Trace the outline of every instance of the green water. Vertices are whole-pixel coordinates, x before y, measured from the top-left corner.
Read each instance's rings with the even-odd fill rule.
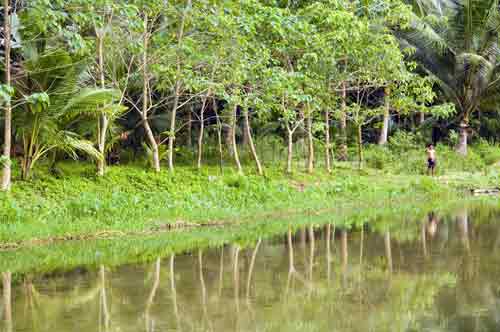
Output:
[[[390,219],[369,220],[364,226],[348,227],[337,225],[310,225],[269,238],[254,241],[248,246],[232,243],[212,248],[171,255],[146,262],[111,267],[97,264],[64,272],[12,274],[12,282],[8,282],[9,273],[3,273],[2,330],[8,331],[298,331],[500,331],[500,209],[482,206],[425,213],[424,217],[394,216]]]

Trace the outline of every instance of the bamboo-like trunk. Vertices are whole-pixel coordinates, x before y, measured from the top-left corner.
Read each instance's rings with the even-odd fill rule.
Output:
[[[363,165],[363,149],[362,144],[363,146],[362,133],[362,127],[359,123],[357,126],[357,128],[358,154],[358,168],[361,169],[362,169]]]
[[[254,160],[256,164],[258,174],[263,176],[263,171],[262,166],[257,153],[252,136],[248,109],[244,109],[244,117],[246,133],[247,138],[251,153]]]
[[[307,168],[307,172],[311,174],[314,170],[314,145],[312,129],[312,116],[310,113],[307,118],[307,126],[308,146],[308,151]]]
[[[11,188],[11,158],[12,136],[12,109],[10,100],[8,100],[4,109],[4,136],[3,157],[4,161],[1,185],[0,190],[7,191]],[[11,67],[10,63],[11,59],[11,30],[10,7],[10,0],[4,0],[4,50],[5,78],[5,83],[9,88],[11,84]]]
[[[378,141],[379,146],[380,145],[384,145],[387,143],[388,137],[389,126],[390,116],[390,104],[389,99],[390,89],[386,87],[385,92],[385,104],[383,118],[383,124]]]
[[[103,112],[101,112],[99,122],[98,143],[98,147],[101,158],[97,160],[97,176],[104,176],[105,172],[106,163],[105,152],[105,147],[107,130],[109,125],[109,121],[107,115]],[[100,84],[102,89],[106,88],[105,87],[104,64],[104,39],[101,34],[98,38],[98,57],[100,80]]]
[[[233,155],[237,168],[238,174],[242,175],[243,171],[241,163],[239,157],[237,144],[236,139],[236,132],[237,112],[237,105],[235,105],[233,111],[231,118],[232,118],[231,129],[231,143],[232,147]]]
[[[332,172],[331,163],[331,157],[330,128],[330,116],[328,108],[325,112],[325,163],[328,174]]]
[[[158,144],[156,141],[151,128],[148,121],[148,111],[149,105],[148,100],[149,100],[148,96],[149,92],[148,83],[149,79],[148,68],[148,48],[149,44],[148,21],[148,17],[146,13],[144,20],[144,29],[143,52],[143,74],[143,102],[141,116],[143,125],[146,133],[146,137],[152,151],[152,161],[153,167],[156,172],[160,172],[160,164]]]

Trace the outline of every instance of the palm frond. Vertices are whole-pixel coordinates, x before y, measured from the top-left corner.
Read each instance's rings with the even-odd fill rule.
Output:
[[[66,131],[60,131],[57,135],[57,148],[62,150],[74,159],[78,159],[78,152],[82,153],[91,158],[95,160],[102,160],[103,158],[102,154],[96,149],[91,141],[85,140],[81,138],[76,134],[72,132]]]
[[[92,113],[95,115],[100,114],[101,111],[108,110],[113,113],[121,110],[117,106],[113,106],[113,102],[119,99],[120,95],[119,91],[114,89],[85,89],[71,98],[60,111],[61,115],[67,116],[70,115],[78,115]]]

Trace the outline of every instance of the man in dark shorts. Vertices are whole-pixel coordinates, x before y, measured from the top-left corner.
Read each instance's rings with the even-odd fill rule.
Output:
[[[427,174],[429,174],[430,173],[433,177],[436,165],[436,152],[433,145],[431,144],[429,144],[426,151],[427,155],[427,159],[428,165]]]

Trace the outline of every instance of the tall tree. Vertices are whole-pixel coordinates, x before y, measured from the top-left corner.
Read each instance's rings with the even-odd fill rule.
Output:
[[[5,76],[5,81],[0,92],[3,100],[4,112],[4,140],[3,153],[0,165],[3,165],[2,179],[0,186],[0,190],[5,191],[9,190],[11,186],[11,157],[12,135],[12,115],[11,96],[13,92],[11,85],[11,31],[10,0],[4,0],[3,7],[4,11],[3,15],[4,23],[3,35]]]
[[[465,0],[452,1],[442,0],[433,1],[421,0],[411,2],[414,13],[408,26],[394,26],[395,33],[404,48],[409,48],[414,51],[412,56],[426,73],[430,74],[437,81],[446,100],[454,104],[458,112],[456,122],[459,132],[459,142],[457,146],[457,151],[466,156],[469,137],[471,119],[480,109],[485,110],[495,109],[498,104],[500,93],[500,52],[499,41],[500,9],[496,0],[469,1]]]

